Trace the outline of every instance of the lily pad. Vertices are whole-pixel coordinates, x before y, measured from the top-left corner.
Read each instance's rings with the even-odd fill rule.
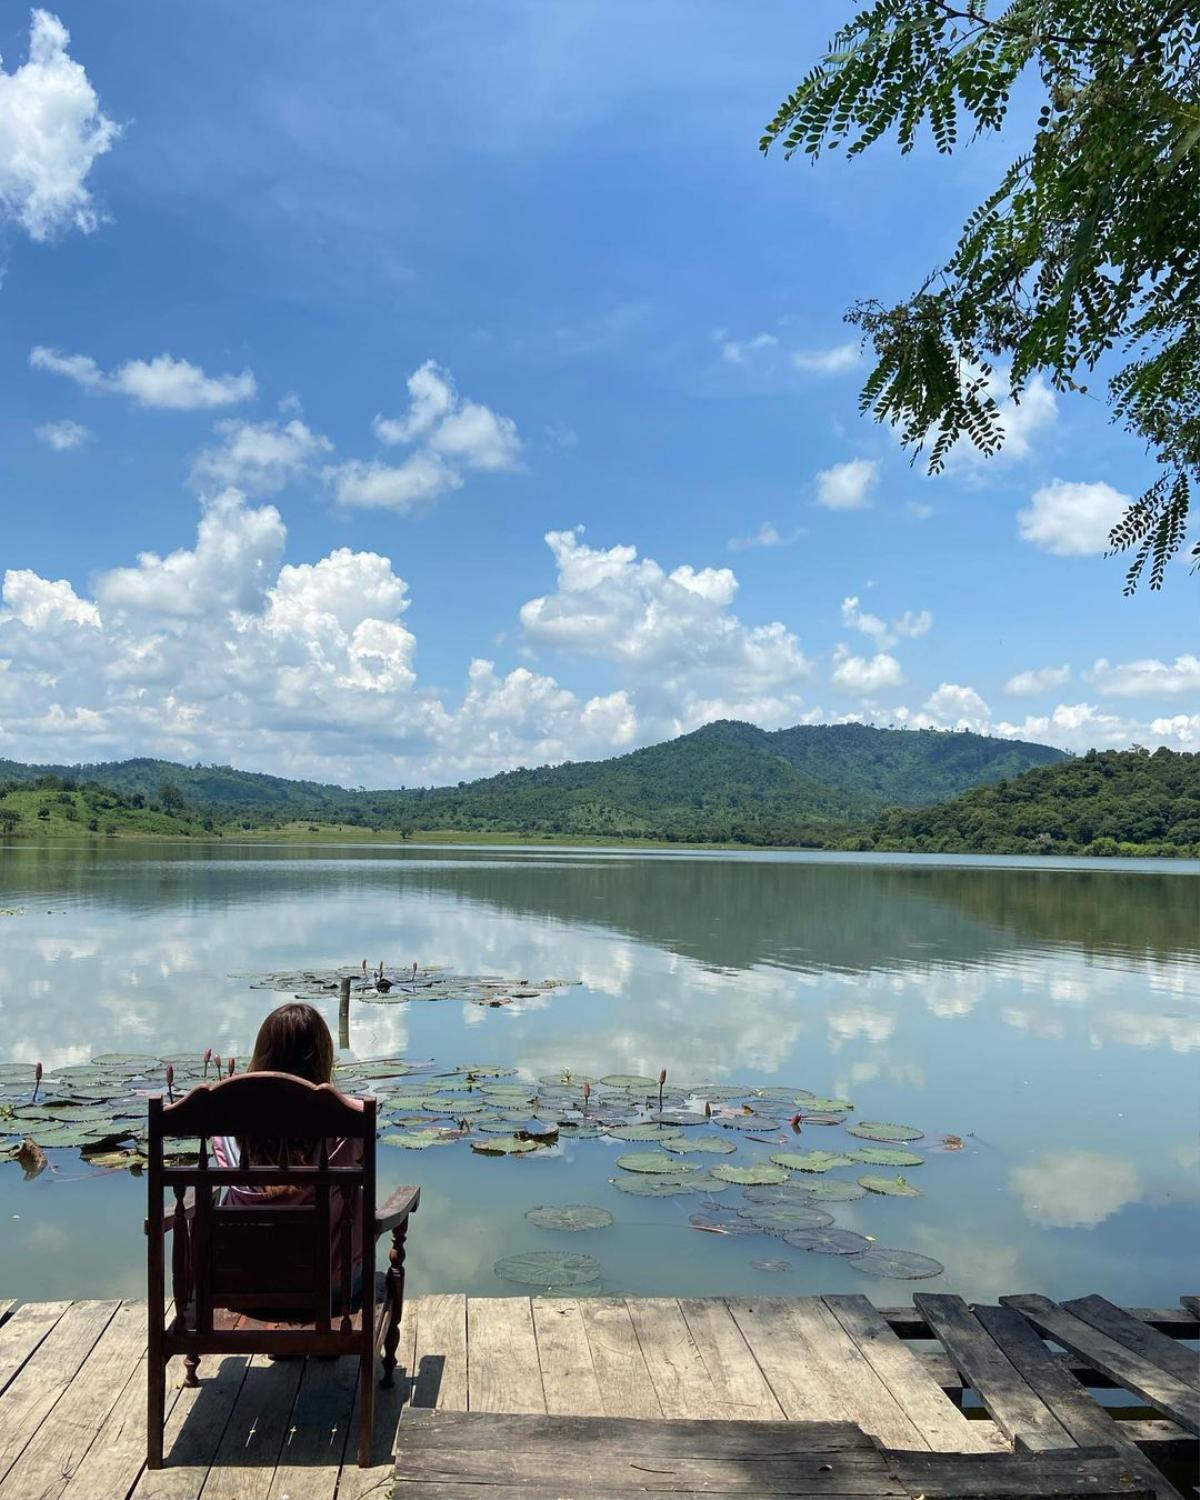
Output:
[[[852,1111],[855,1107],[853,1102],[845,1099],[811,1096],[801,1101],[800,1110],[802,1114],[815,1113],[846,1113]]]
[[[817,1178],[809,1181],[793,1179],[791,1186],[803,1194],[811,1201],[831,1203],[853,1201],[863,1197],[865,1190],[857,1182],[828,1178]]]
[[[86,1159],[90,1166],[105,1169],[122,1168],[138,1174],[145,1168],[147,1159],[141,1152],[134,1150],[115,1150],[91,1154]]]
[[[742,1220],[736,1215],[721,1209],[697,1211],[688,1218],[692,1228],[702,1231],[719,1234],[735,1236],[753,1235],[758,1232],[754,1226]]]
[[[534,1251],[510,1256],[497,1261],[494,1266],[494,1273],[503,1279],[526,1285],[546,1287],[564,1287],[590,1284],[600,1279],[602,1269],[599,1262],[589,1256],[559,1251]]]
[[[673,1175],[677,1176],[698,1170],[696,1167],[676,1161],[671,1156],[660,1153],[647,1151],[626,1154],[617,1158],[616,1165],[629,1172]]]
[[[698,1177],[672,1176],[653,1174],[639,1174],[624,1176],[612,1179],[613,1186],[624,1193],[636,1196],[657,1197],[666,1197],[703,1192],[709,1186]]]
[[[856,1269],[871,1275],[893,1279],[910,1280],[932,1278],[942,1273],[945,1267],[936,1259],[913,1252],[871,1245],[869,1249],[851,1259],[849,1263]]]
[[[903,1142],[922,1138],[924,1133],[920,1130],[912,1126],[882,1122],[861,1121],[847,1128],[848,1133],[859,1138],[883,1142]]]
[[[674,1128],[659,1124],[648,1122],[622,1125],[609,1128],[607,1133],[611,1138],[626,1142],[646,1142],[651,1141],[664,1143],[668,1140],[681,1138],[682,1132],[678,1127]]]
[[[905,1178],[899,1175],[894,1178],[866,1175],[858,1179],[859,1184],[869,1192],[884,1195],[902,1197],[913,1197],[922,1196],[921,1190],[909,1184]]]
[[[484,1139],[470,1142],[472,1151],[479,1154],[503,1156],[528,1154],[540,1148],[536,1140],[514,1135],[489,1135]]]
[[[681,1110],[651,1114],[651,1120],[656,1123],[671,1127],[690,1127],[708,1123],[709,1117],[701,1112]]]
[[[753,1097],[764,1100],[778,1101],[800,1105],[807,1103],[814,1097],[810,1091],[798,1088],[782,1087],[770,1087],[753,1090]]]
[[[600,1078],[599,1083],[608,1088],[626,1091],[656,1091],[658,1087],[657,1081],[643,1076],[633,1075],[613,1074]]]
[[[852,1159],[848,1156],[819,1150],[804,1152],[777,1152],[772,1154],[771,1161],[778,1165],[792,1170],[809,1173],[823,1173],[834,1167],[852,1165]]]
[[[664,1149],[675,1154],[705,1153],[709,1154],[726,1155],[734,1153],[737,1149],[736,1142],[717,1136],[703,1135],[699,1136],[693,1135],[674,1138],[663,1142]]]
[[[590,1205],[567,1205],[559,1206],[541,1205],[527,1211],[525,1218],[539,1228],[574,1232],[606,1228],[614,1222],[613,1214],[602,1207]]]
[[[808,1204],[781,1203],[777,1204],[752,1204],[738,1211],[740,1216],[765,1232],[785,1234],[797,1229],[815,1229],[828,1227],[834,1222],[831,1214]]]
[[[713,1122],[724,1128],[739,1131],[747,1131],[768,1133],[778,1129],[778,1122],[753,1114],[742,1114],[714,1117]]]
[[[802,1229],[789,1232],[783,1236],[786,1242],[796,1248],[814,1253],[850,1256],[861,1254],[870,1248],[871,1242],[865,1237],[852,1231],[834,1227]]]
[[[878,1146],[863,1148],[852,1153],[852,1159],[856,1162],[869,1165],[907,1167],[922,1165],[925,1159],[916,1153],[895,1147]]]
[[[751,1166],[745,1166],[720,1163],[710,1168],[710,1174],[715,1180],[741,1185],[756,1185],[785,1183],[788,1179],[787,1174],[781,1167],[767,1163],[758,1163]]]
[[[380,1139],[384,1144],[406,1149],[424,1149],[433,1146],[453,1144],[457,1136],[442,1131],[434,1130],[408,1132],[389,1132],[381,1135]]]

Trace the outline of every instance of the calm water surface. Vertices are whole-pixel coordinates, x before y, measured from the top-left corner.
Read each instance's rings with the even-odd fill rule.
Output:
[[[749,1086],[786,1085],[854,1099],[860,1118],[909,1123],[927,1132],[925,1165],[907,1172],[924,1196],[830,1205],[841,1225],[943,1261],[945,1274],[923,1284],[868,1278],[839,1257],[798,1252],[777,1239],[717,1237],[688,1227],[697,1199],[634,1199],[611,1187],[621,1144],[586,1140],[526,1159],[484,1159],[459,1146],[380,1153],[385,1182],[420,1181],[426,1193],[410,1244],[410,1289],[516,1292],[491,1270],[498,1256],[531,1249],[585,1250],[603,1263],[602,1291],[656,1294],[863,1292],[886,1304],[923,1288],[982,1298],[1033,1289],[1064,1296],[1097,1290],[1120,1302],[1169,1303],[1194,1285],[1200,1230],[1200,865],[979,862],[788,855],[668,855],[559,849],[123,847],[3,850],[0,857],[0,916],[0,1061],[43,1061],[47,1069],[104,1052],[246,1054],[272,1000],[234,973],[359,962],[443,964],[466,973],[580,977],[584,984],[495,1011],[453,1001],[352,1007],[348,1054],[508,1064],[524,1075],[638,1073]],[[144,1180],[87,1171],[75,1152],[57,1151],[50,1171],[28,1184],[15,1164],[0,1165],[0,1297],[137,1296],[144,1285]],[[526,1209],[541,1204],[598,1203],[617,1215],[614,1227],[590,1234],[557,1235],[525,1223]],[[851,1145],[840,1130],[809,1127],[793,1150]],[[930,1149],[947,1132],[967,1141],[961,1153]],[[759,1259],[787,1259],[783,1273],[755,1269]],[[720,1201],[741,1206],[736,1186]]]

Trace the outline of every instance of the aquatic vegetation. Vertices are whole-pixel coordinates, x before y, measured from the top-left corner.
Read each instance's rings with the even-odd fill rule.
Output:
[[[597,1260],[586,1255],[555,1251],[533,1251],[509,1256],[497,1261],[493,1269],[500,1278],[522,1284],[547,1288],[561,1288],[585,1285],[599,1280],[602,1268]]]
[[[637,1148],[616,1155],[612,1190],[647,1199],[691,1198],[698,1206],[684,1227],[727,1237],[775,1236],[802,1251],[841,1256],[869,1275],[900,1280],[936,1276],[942,1268],[935,1260],[905,1250],[881,1249],[868,1237],[835,1224],[836,1205],[873,1194],[905,1199],[922,1195],[900,1172],[926,1163],[905,1144],[924,1135],[916,1126],[869,1121],[845,1125],[846,1100],[820,1098],[794,1086],[758,1089],[709,1084],[669,1089],[666,1069],[656,1077],[614,1073],[594,1080],[568,1067],[530,1082],[503,1064],[471,1063],[440,1071],[437,1062],[389,1055],[337,1063],[333,1082],[344,1092],[376,1096],[381,1146],[408,1152],[465,1145],[482,1162],[540,1154],[566,1165],[588,1159],[593,1140]],[[54,1167],[54,1152],[72,1149],[93,1172],[141,1171],[145,1163],[147,1098],[156,1093],[178,1098],[195,1086],[223,1078],[234,1061],[208,1050],[164,1058],[115,1051],[45,1072],[32,1063],[0,1063],[0,1162],[16,1161],[29,1178]],[[548,1289],[594,1285],[602,1276],[597,1261],[531,1251],[497,1263],[497,1276]],[[525,1218],[533,1228],[562,1232],[596,1231],[614,1223],[613,1213],[602,1205],[570,1204],[530,1207]],[[780,1125],[758,1109],[796,1104],[792,1128],[797,1135],[807,1123],[847,1129],[832,1149],[783,1149]],[[837,1169],[858,1166],[892,1168],[897,1175],[836,1176]],[[199,1142],[178,1140],[170,1160],[194,1163]],[[935,1137],[946,1150],[962,1147],[962,1137]],[[554,1149],[560,1140],[580,1146],[577,1154]],[[785,1269],[788,1263],[765,1260],[762,1268]],[[388,995],[415,981],[400,978]]]
[[[604,1208],[592,1205],[575,1205],[553,1206],[541,1205],[528,1210],[525,1215],[526,1220],[540,1228],[571,1232],[600,1229],[610,1226],[614,1221],[614,1215]]]
[[[580,985],[583,981],[548,978],[532,981],[527,978],[512,979],[491,975],[461,975],[438,966],[421,966],[415,962],[396,977],[389,977],[382,961],[375,971],[368,972],[364,961],[361,966],[327,971],[301,971],[260,974],[235,973],[229,977],[249,979],[251,988],[288,993],[299,999],[320,1000],[336,996],[347,983],[353,1000],[381,1004],[395,1004],[414,1001],[456,1000],[491,1007],[505,1006],[515,1000],[530,999],[561,989]]]

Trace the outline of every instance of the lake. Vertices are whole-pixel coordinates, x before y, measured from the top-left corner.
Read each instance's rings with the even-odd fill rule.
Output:
[[[384,1183],[420,1182],[425,1196],[410,1239],[410,1291],[522,1292],[492,1269],[498,1258],[561,1249],[595,1257],[602,1273],[588,1290],[640,1294],[863,1292],[886,1305],[919,1290],[957,1291],[976,1300],[1032,1289],[1063,1297],[1098,1290],[1119,1303],[1172,1303],[1193,1285],[1200,1226],[1200,864],[982,860],[757,853],[662,853],[560,848],[109,845],[8,848],[0,854],[0,1064],[43,1062],[47,1071],[107,1053],[248,1056],[260,1019],[282,996],[251,987],[247,974],[383,962],[396,974],[418,963],[466,974],[583,982],[492,1008],[458,1000],[352,1001],[345,1059],[403,1055],[446,1075],[469,1064],[511,1068],[508,1086],[668,1072],[669,1110],[714,1110],[713,1123],[674,1130],[679,1163],[703,1172],[712,1189],[659,1198],[617,1191],[618,1157],[645,1152],[646,1143],[561,1135],[557,1146],[499,1159],[474,1154],[467,1139],[425,1150],[380,1149]],[[0,1163],[0,1295],[38,1299],[143,1294],[145,1179],[88,1167],[77,1151],[54,1149],[44,1173],[26,1183],[16,1162]],[[801,1184],[888,1175],[921,1196],[866,1195],[817,1205],[839,1227],[944,1264],[941,1276],[918,1282],[866,1274],[851,1256],[813,1252],[768,1233],[699,1232],[689,1221],[698,1213],[725,1230],[752,1200],[709,1174],[720,1164],[768,1165],[776,1153],[878,1149],[845,1129],[861,1120],[910,1126],[919,1166],[842,1164],[825,1173],[795,1173]],[[789,1126],[795,1105],[749,1094],[759,1088],[852,1101],[845,1124]],[[567,1235],[526,1220],[532,1206],[595,1205],[615,1216],[611,1227]],[[611,1118],[641,1116],[639,1092],[597,1088],[592,1104]],[[501,1110],[459,1072],[459,1084],[481,1119]],[[712,1154],[685,1154],[695,1132],[717,1141]],[[404,1092],[438,1091],[437,1079],[422,1073]],[[337,1036],[337,997],[321,1004]]]

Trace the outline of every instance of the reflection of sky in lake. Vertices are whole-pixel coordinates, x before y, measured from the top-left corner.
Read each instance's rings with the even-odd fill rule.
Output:
[[[353,1052],[510,1063],[528,1074],[670,1071],[671,1079],[782,1083],[855,1098],[862,1115],[966,1136],[966,1152],[933,1153],[915,1175],[925,1197],[838,1204],[837,1222],[945,1261],[948,1274],[929,1286],[983,1297],[1015,1289],[1098,1290],[1130,1302],[1172,1301],[1188,1285],[1199,1217],[1196,1063],[1200,1053],[1200,882],[1192,869],[1013,868],[795,858],[650,857],[615,854],[347,850],[344,858],[252,849],[156,851],[149,855],[119,850],[11,850],[0,856],[0,906],[24,909],[0,920],[0,1060],[42,1060],[48,1068],[105,1051],[248,1053],[259,1019],[275,998],[230,977],[235,972],[420,960],[470,972],[581,978],[584,985],[494,1011],[455,1002],[353,1006]],[[419,1180],[429,1188],[413,1244],[414,1287],[503,1291],[489,1268],[500,1253],[561,1243],[523,1224],[533,1202],[603,1202],[619,1224],[586,1245],[606,1264],[606,1288],[641,1292],[854,1289],[886,1301],[907,1296],[911,1284],[872,1281],[831,1257],[805,1256],[776,1240],[725,1240],[686,1229],[695,1199],[654,1201],[615,1194],[610,1144],[578,1143],[543,1161],[481,1161],[462,1147],[384,1155],[389,1180]],[[26,1187],[14,1166],[0,1168],[0,1293],[49,1296],[136,1289],[141,1276],[143,1184],[114,1176],[85,1181],[76,1157],[61,1153],[57,1172]],[[757,1257],[788,1257],[793,1270],[775,1280],[749,1267]],[[79,1224],[93,1215],[107,1226],[79,1257]],[[814,1127],[803,1145],[832,1144]]]

